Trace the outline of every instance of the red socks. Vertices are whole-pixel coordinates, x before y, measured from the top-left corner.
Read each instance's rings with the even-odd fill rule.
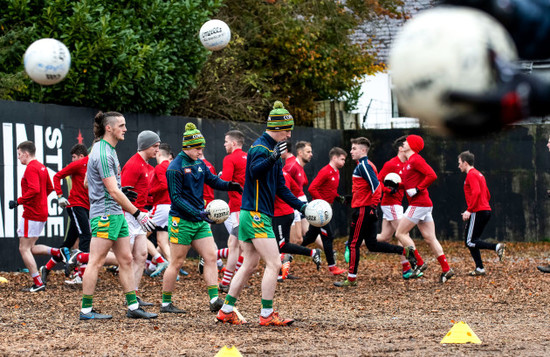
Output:
[[[421,266],[425,263],[424,262],[417,249],[415,249],[414,252],[415,257],[417,261],[417,265],[419,266]]]
[[[442,272],[444,273],[450,270],[450,268],[447,262],[446,258],[444,254],[440,255],[442,256],[437,257],[437,259],[439,262],[442,268]]]
[[[79,253],[77,256],[77,261],[82,264],[84,264],[88,263],[90,253]]]

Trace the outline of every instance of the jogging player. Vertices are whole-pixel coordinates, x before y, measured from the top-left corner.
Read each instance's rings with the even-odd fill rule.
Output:
[[[462,219],[466,222],[465,229],[465,243],[468,248],[476,266],[474,270],[469,273],[470,276],[480,276],[486,274],[480,252],[481,249],[495,251],[501,262],[505,251],[505,245],[502,243],[495,244],[486,242],[481,239],[481,235],[491,216],[491,208],[489,204],[490,194],[485,178],[474,166],[475,156],[469,151],[465,151],[458,155],[458,167],[460,171],[467,174],[464,184],[464,190],[467,208],[462,214]]]
[[[409,202],[409,205],[404,215],[406,217],[400,221],[396,233],[396,237],[402,242],[408,242],[415,245],[408,235],[411,229],[417,226],[422,236],[431,249],[440,264],[442,271],[440,278],[440,282],[444,283],[454,276],[454,272],[449,266],[443,250],[435,234],[435,226],[432,214],[433,208],[433,204],[429,196],[428,187],[438,178],[434,171],[418,153],[424,148],[424,141],[419,135],[408,135],[406,139],[403,143],[403,148],[408,161],[403,169],[402,182],[404,188]],[[414,249],[414,255],[416,260],[417,270],[417,274],[424,271],[427,266],[416,249]]]
[[[377,241],[376,235],[378,216],[377,211],[377,207],[380,202],[381,192],[381,186],[377,177],[377,171],[375,165],[369,161],[367,156],[371,146],[370,140],[364,137],[360,137],[351,139],[351,158],[358,163],[353,172],[352,181],[352,196],[351,206],[353,210],[348,243],[350,251],[350,255],[348,275],[345,280],[333,283],[338,287],[357,286],[357,275],[360,256],[360,249],[362,241],[365,240],[367,249],[372,252],[378,252],[400,254],[404,254],[404,249],[397,245]]]

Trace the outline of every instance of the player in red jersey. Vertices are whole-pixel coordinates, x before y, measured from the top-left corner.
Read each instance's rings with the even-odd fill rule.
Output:
[[[155,277],[161,274],[167,268],[168,264],[164,257],[170,262],[171,256],[168,239],[168,217],[171,203],[169,195],[166,174],[167,169],[171,161],[170,158],[171,148],[169,144],[165,143],[161,143],[156,156],[157,165],[155,166],[151,175],[150,188],[150,197],[152,197],[152,208],[150,212],[150,216],[157,227],[155,231],[157,244],[163,255],[155,248],[152,242],[148,239],[148,251],[152,258],[151,261],[152,266],[156,265],[155,269],[151,272],[150,276]]]
[[[309,183],[303,167],[311,161],[313,155],[312,150],[311,143],[304,141],[300,141],[296,143],[295,152],[296,150],[296,156],[290,154],[288,158],[285,161],[284,170],[289,173],[294,181],[298,184],[300,190],[295,196],[302,201],[307,203],[307,198],[304,192],[304,188]],[[303,236],[309,227],[309,224],[303,215],[299,212],[295,211],[294,225],[291,230],[291,242],[297,244],[301,244],[303,240]],[[291,148],[289,142],[289,152]]]
[[[399,223],[403,216],[403,208],[402,203],[404,195],[404,191],[402,186],[396,186],[391,183],[384,185],[384,179],[390,173],[396,173],[401,177],[403,168],[407,159],[403,149],[403,143],[406,139],[406,135],[394,140],[393,146],[397,153],[396,156],[384,164],[378,175],[378,179],[382,184],[382,189],[383,193],[381,203],[381,209],[383,217],[381,233],[377,235],[377,240],[384,242],[390,242],[396,230]],[[416,278],[423,274],[415,274],[408,260],[402,255],[401,260],[403,275],[403,279]]]
[[[435,232],[435,226],[432,215],[433,206],[427,188],[438,178],[434,171],[418,153],[424,148],[424,141],[419,135],[408,135],[406,139],[403,143],[403,148],[408,161],[403,169],[402,184],[408,197],[409,205],[405,213],[405,218],[400,221],[397,229],[396,236],[402,243],[414,244],[408,235],[411,229],[417,226],[422,236],[436,256],[438,261],[441,265],[442,271],[440,278],[440,282],[444,283],[454,275],[454,271],[449,266],[443,250],[437,239]],[[414,249],[414,254],[416,261],[417,269],[417,273],[424,271],[427,266],[416,249]]]
[[[138,150],[126,163],[122,169],[121,176],[121,185],[124,187],[132,187],[132,190],[137,193],[137,199],[133,202],[134,206],[142,212],[149,213],[145,208],[148,198],[150,181],[148,160],[154,158],[159,150],[160,142],[160,137],[155,133],[146,129],[140,133],[137,140]],[[125,217],[128,224],[132,249],[135,289],[137,293],[144,270],[147,256],[147,238],[146,233],[141,226],[133,216],[131,212],[125,212]],[[138,298],[139,306],[149,306],[154,305]]]
[[[353,172],[352,181],[352,197],[351,206],[353,210],[348,243],[350,251],[349,269],[347,279],[334,283],[335,286],[342,287],[357,286],[356,280],[360,256],[360,247],[363,240],[365,240],[368,250],[372,252],[378,252],[400,254],[404,254],[404,249],[397,245],[377,241],[376,236],[377,223],[378,219],[377,212],[377,207],[380,202],[381,194],[381,186],[377,177],[377,170],[375,166],[368,158],[368,152],[371,146],[370,140],[364,137],[351,139],[352,146],[350,152],[352,159],[358,163]]]
[[[22,165],[27,166],[22,178],[21,183],[22,196],[15,201],[9,201],[9,209],[15,209],[19,204],[24,206],[22,217],[19,221],[17,233],[20,238],[19,245],[19,250],[23,261],[33,280],[33,285],[29,288],[24,289],[24,291],[35,292],[42,291],[46,288],[38,272],[34,255],[50,255],[67,262],[68,257],[64,256],[58,248],[53,248],[42,244],[36,245],[39,236],[42,232],[46,223],[48,216],[48,204],[47,197],[53,190],[53,186],[50,179],[47,168],[35,158],[36,148],[32,141],[23,141],[17,147],[18,158]]]
[[[313,200],[318,199],[323,199],[332,205],[335,199],[341,197],[337,191],[339,185],[340,177],[339,170],[344,166],[347,154],[344,150],[338,147],[334,147],[329,152],[329,158],[330,162],[320,170],[309,186],[309,192]],[[346,271],[337,267],[334,257],[333,248],[334,233],[330,223],[322,227],[310,226],[304,237],[302,245],[306,246],[314,242],[320,233],[329,271],[332,275],[340,275]]]
[[[470,151],[465,151],[458,155],[458,166],[461,172],[466,173],[466,179],[464,183],[464,191],[467,205],[467,209],[462,214],[462,219],[466,222],[465,229],[465,243],[469,250],[476,266],[475,270],[471,271],[468,275],[475,276],[486,275],[479,249],[494,250],[501,262],[503,258],[505,250],[505,245],[501,243],[496,244],[483,241],[480,237],[491,216],[491,208],[489,204],[490,195],[485,178],[474,166],[475,156]]]
[[[89,202],[88,191],[84,184],[84,179],[86,174],[88,161],[88,152],[86,146],[82,144],[76,144],[71,149],[71,156],[72,162],[53,176],[53,182],[54,188],[58,197],[58,203],[60,207],[65,208],[69,217],[69,228],[64,241],[60,249],[66,252],[74,246],[78,239],[79,245],[78,252],[89,252],[91,234],[89,220]],[[56,257],[52,257],[46,265],[40,267],[39,271],[44,284],[47,284],[47,279],[49,272],[62,260]],[[61,186],[61,180],[70,175],[71,188],[68,200],[63,196],[63,192]],[[81,283],[81,276],[76,276],[73,281],[68,281],[68,283]],[[68,275],[71,266],[69,258],[66,271]]]
[[[242,193],[235,191],[228,192],[229,198],[230,217],[224,223],[229,235],[227,243],[227,257],[226,266],[222,280],[219,285],[221,291],[225,292],[229,292],[229,285],[233,276],[243,262],[238,238],[239,220],[239,216],[242,199]],[[242,149],[245,137],[241,131],[237,130],[230,130],[225,135],[224,147],[227,155],[224,159],[220,178],[225,181],[231,181],[236,182],[244,187],[247,155]],[[219,249],[218,256],[220,255]]]

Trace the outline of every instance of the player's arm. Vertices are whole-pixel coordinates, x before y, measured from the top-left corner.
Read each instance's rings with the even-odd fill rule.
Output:
[[[39,174],[36,170],[32,169],[25,172],[26,179],[28,184],[26,192],[20,197],[16,200],[18,205],[24,204],[28,205],[29,204],[37,204],[37,202],[34,202],[34,198],[40,193],[40,185]]]
[[[473,175],[467,175],[466,180],[470,188],[470,193],[467,198],[466,196],[467,205],[467,209],[469,212],[473,212],[473,209],[478,201],[480,197],[481,193],[481,189],[479,179]]]
[[[72,175],[75,171],[76,165],[74,165],[74,162],[72,162],[55,174],[53,178],[53,182],[54,188],[58,197],[63,196],[63,193],[61,185],[61,180],[68,176]]]
[[[372,193],[374,193],[378,188],[380,184],[379,180],[378,179],[377,174],[373,167],[364,160],[360,162],[360,166],[359,171],[362,178],[366,180],[369,184],[371,188]]]
[[[136,212],[138,210],[121,190],[118,186],[118,183],[115,176],[111,176],[102,179],[104,185],[107,191],[112,198],[121,206],[124,211],[132,213]]]
[[[279,160],[281,155],[287,151],[287,147],[288,143],[286,141],[282,141],[277,143],[272,151],[267,148],[263,146],[256,146],[254,149],[249,151],[249,155],[247,160],[251,160],[250,170],[253,181],[254,180],[258,179],[271,169],[272,166]]]
[[[416,188],[420,191],[421,190],[427,189],[437,178],[437,176],[434,170],[424,161],[416,161],[414,168],[418,171],[424,175],[424,179],[418,184]]]

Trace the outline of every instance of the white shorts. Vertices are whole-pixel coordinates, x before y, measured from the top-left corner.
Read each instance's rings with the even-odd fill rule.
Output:
[[[299,210],[294,210],[294,221],[292,222],[297,222],[301,221],[301,220],[306,217],[303,217]],[[304,195],[296,198],[300,199],[299,200],[305,203],[307,203],[307,197]]]
[[[133,216],[133,215],[125,211],[124,215],[128,225],[129,234],[130,238],[130,244],[133,245],[135,240],[136,235],[146,235],[146,234],[141,227],[141,226],[138,222]]]
[[[420,222],[433,222],[433,218],[432,213],[433,207],[427,207],[409,206],[405,213],[405,217],[416,224]]]
[[[156,226],[160,228],[166,228],[168,224],[168,218],[171,204],[157,204],[159,205],[154,205],[152,209],[149,213],[152,219]]]
[[[23,218],[22,217],[19,221],[17,232],[18,236],[27,238],[32,237],[39,237],[44,229],[46,222],[34,221]]]
[[[231,212],[229,217],[224,221],[224,224],[227,230],[230,235],[232,234],[236,236],[238,234],[234,234],[236,229],[238,229],[239,225],[239,216],[240,212],[238,211],[236,212]]]
[[[383,215],[383,219],[387,220],[388,221],[392,221],[401,219],[403,216],[403,206],[399,205],[384,205],[386,206],[381,206],[381,208]]]

